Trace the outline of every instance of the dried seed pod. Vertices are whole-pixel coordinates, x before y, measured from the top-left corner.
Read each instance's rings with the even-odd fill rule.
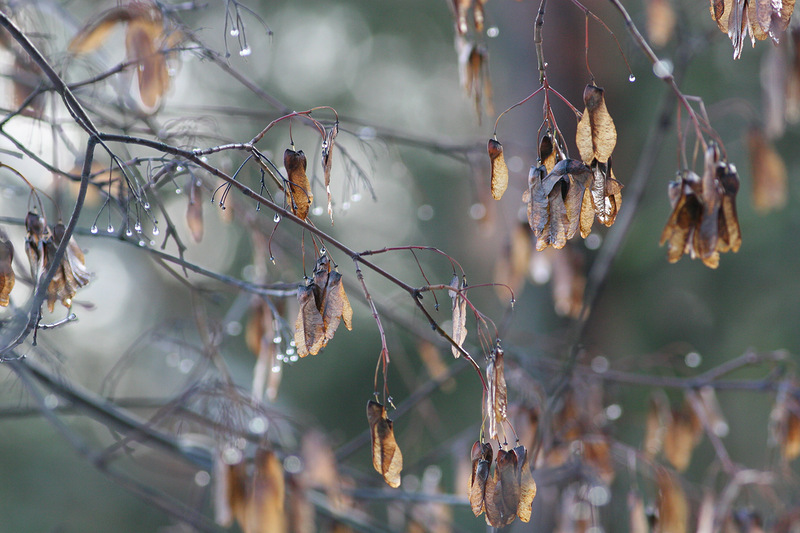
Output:
[[[386,483],[393,488],[399,487],[401,483],[401,473],[403,465],[402,454],[396,442],[393,431],[393,423],[387,416],[385,408],[381,403],[370,400],[367,406],[367,415],[370,427],[372,446],[372,456],[374,469],[382,474]]]
[[[658,498],[658,520],[653,533],[687,533],[689,514],[689,506],[685,494],[678,481],[666,470],[658,467],[657,472]]]
[[[537,487],[532,475],[529,462],[529,455],[525,446],[517,446],[513,450],[517,458],[518,472],[520,492],[517,514],[523,522],[529,522],[531,517],[532,507],[532,503],[537,491]]]
[[[310,354],[315,356],[323,346],[325,342],[325,335],[323,319],[318,309],[314,296],[314,285],[310,284],[299,287],[297,295],[300,308],[295,324],[295,334],[294,338],[298,356],[304,357]]]
[[[289,190],[287,195],[290,199],[290,205],[292,212],[302,220],[306,219],[310,209],[313,199],[310,182],[306,174],[307,162],[306,157],[301,149],[299,152],[292,149],[286,149],[284,153],[284,164],[288,177],[288,181],[287,185]]]
[[[345,326],[348,330],[352,330],[352,320],[353,312],[342,282],[342,275],[338,272],[334,271],[329,274],[325,291],[322,315],[326,342],[332,338],[341,321],[343,321]]]
[[[664,456],[679,472],[683,472],[689,466],[694,449],[702,437],[702,426],[690,403],[685,402],[681,410],[673,412],[665,434],[663,446]]]
[[[504,159],[502,144],[493,138],[488,141],[488,152],[491,163],[491,189],[492,197],[496,200],[500,200],[508,186],[509,177],[508,173],[508,169]]]
[[[467,303],[466,296],[460,292],[450,291],[452,303],[452,338],[460,348],[462,347],[467,335],[466,323],[467,311]],[[462,290],[466,288],[466,279],[462,278],[460,282],[458,282],[458,277],[454,276],[452,284],[458,283],[458,287]],[[455,346],[451,346],[451,350],[455,358],[460,357],[461,353]]]
[[[486,405],[486,414],[488,421],[488,435],[490,439],[499,439],[498,431],[500,426],[507,419],[507,390],[504,372],[504,353],[498,340],[495,348],[489,356],[486,372],[488,389]]]
[[[468,495],[472,511],[476,517],[485,511],[485,502],[486,488],[490,473],[491,464],[493,456],[492,445],[478,441],[473,446],[471,451],[472,467],[472,472],[469,480]]]
[[[581,157],[586,164],[591,164],[594,159],[603,164],[607,162],[616,144],[617,134],[613,120],[608,112],[604,98],[604,89],[590,84],[585,87],[583,97],[585,105],[585,110],[577,127],[576,142]]]
[[[9,295],[15,283],[15,274],[13,268],[13,262],[14,248],[8,237],[4,231],[0,228],[0,306],[5,307],[9,306]]]
[[[189,190],[189,199],[186,214],[186,222],[192,236],[193,240],[197,243],[201,242],[204,232],[203,214],[202,185],[195,179],[193,179]]]

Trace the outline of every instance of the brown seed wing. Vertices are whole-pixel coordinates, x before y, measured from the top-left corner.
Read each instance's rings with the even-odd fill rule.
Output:
[[[313,199],[310,182],[306,174],[307,162],[306,157],[302,150],[298,151],[287,149],[284,154],[284,164],[288,177],[289,196],[291,197],[291,209],[295,215],[304,220],[306,219],[312,203]]]
[[[298,299],[300,307],[297,319],[295,325],[295,334],[294,338],[298,356],[303,357],[310,354],[315,356],[323,346],[325,341],[324,326],[322,317],[315,303],[313,291],[313,284],[304,286],[298,288]]]
[[[202,186],[198,184],[197,180],[193,179],[189,194],[189,199],[186,214],[186,222],[193,239],[197,244],[201,241],[204,233],[202,190]]]
[[[491,191],[492,197],[496,200],[500,200],[508,186],[508,179],[509,181],[508,170],[504,158],[502,145],[494,139],[488,140],[488,151],[491,163]]]
[[[342,277],[339,272],[333,271],[328,276],[328,283],[325,294],[323,315],[322,315],[326,339],[329,340],[333,338],[335,332],[339,325],[340,321],[344,320],[345,325],[348,330],[352,330],[352,310],[342,282]]]
[[[9,305],[9,295],[15,283],[15,274],[13,268],[13,259],[14,251],[13,246],[5,233],[0,229],[0,306],[5,307]]]
[[[371,428],[373,465],[376,470],[383,475],[385,482],[394,489],[401,485],[402,454],[396,442],[393,431],[393,422],[387,418],[384,406],[371,400],[367,407],[368,420]]]

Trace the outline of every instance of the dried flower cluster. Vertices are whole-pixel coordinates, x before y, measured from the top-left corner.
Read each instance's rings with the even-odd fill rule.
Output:
[[[793,12],[795,0],[710,0],[710,12],[712,17],[717,23],[721,31],[729,36],[733,44],[734,51],[732,56],[737,60],[741,55],[746,37],[750,36],[752,46],[755,46],[755,41],[769,38],[778,44],[788,26]]]
[[[741,236],[736,209],[736,197],[739,187],[739,181],[735,166],[724,161],[717,146],[711,143],[705,153],[705,167],[702,179],[692,172],[687,170],[680,178],[670,184],[669,191],[672,213],[662,233],[661,244],[668,244],[668,261],[677,262],[683,254],[688,254],[693,258],[700,258],[709,268],[716,268],[719,263],[719,253],[730,251],[737,252],[741,245]]]
[[[324,254],[317,262],[312,279],[306,284],[299,287],[297,295],[300,307],[299,313],[295,323],[295,333],[294,338],[298,356],[303,357],[310,354],[315,356],[333,337],[339,325],[343,321],[346,328],[352,331],[352,318],[353,312],[343,286],[341,273],[331,269],[330,260]]]
[[[517,446],[510,450],[498,449],[495,467],[492,473],[493,448],[491,444],[478,441],[473,445],[471,454],[472,470],[469,481],[468,491],[471,508],[476,517],[485,512],[486,523],[494,527],[503,527],[513,522],[517,516],[524,522],[530,521],[532,502],[536,494],[536,485],[530,470],[528,453],[524,446]]]
[[[46,299],[49,311],[53,312],[56,301],[60,301],[67,308],[72,307],[72,301],[78,289],[86,285],[91,280],[91,275],[86,268],[84,254],[73,238],[69,240],[64,257],[57,269],[48,287]],[[27,232],[25,243],[25,250],[29,260],[32,279],[36,280],[47,271],[64,236],[65,228],[61,222],[57,223],[51,230],[42,217],[35,213],[29,212],[25,220],[25,225]],[[10,242],[5,244],[10,247]]]

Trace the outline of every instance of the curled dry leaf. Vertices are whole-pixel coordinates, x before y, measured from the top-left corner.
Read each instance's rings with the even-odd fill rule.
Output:
[[[576,135],[576,143],[581,157],[588,166],[595,160],[601,163],[606,163],[611,155],[616,143],[617,135],[614,122],[607,110],[604,98],[604,90],[589,83],[584,90],[583,98],[585,105],[585,110],[578,124]]]
[[[26,215],[25,222],[26,231],[25,250],[29,261],[31,276],[32,280],[37,280],[42,267],[41,261],[43,260],[43,246],[42,241],[46,227],[44,219],[36,213],[30,212]]]
[[[539,164],[544,165],[546,170],[545,174],[550,173],[558,162],[562,159],[560,156],[560,152],[555,145],[553,134],[549,131],[541,138],[539,149]]]
[[[386,483],[393,488],[399,487],[401,483],[401,473],[403,465],[402,454],[396,442],[393,431],[393,423],[387,416],[385,407],[380,403],[370,400],[367,405],[367,414],[370,430],[372,445],[372,456],[374,469],[382,474]]]
[[[189,199],[187,207],[186,216],[187,225],[194,241],[198,243],[202,240],[204,231],[202,199],[202,185],[197,180],[193,179],[189,192]]]
[[[656,473],[658,489],[658,520],[654,529],[654,533],[686,533],[688,528],[689,506],[684,492],[680,485],[679,481],[663,468],[658,468]]]
[[[755,209],[762,213],[783,208],[787,199],[787,172],[784,162],[761,129],[754,126],[748,130],[747,143],[750,159],[752,186],[752,201]]]
[[[286,517],[284,508],[285,496],[285,485],[282,464],[273,451],[260,448],[256,453],[254,478],[249,485],[246,503],[243,515],[244,520],[238,518],[239,523],[245,533],[280,533],[286,531]]]
[[[532,502],[536,494],[536,485],[531,474],[527,451],[524,446],[518,446],[511,450],[498,450],[495,469],[492,478],[487,477],[484,499],[485,518],[488,525],[500,528],[513,522],[518,515],[524,523],[530,520]],[[485,464],[487,456],[491,462],[491,449],[489,445],[489,454],[483,453],[479,465]],[[471,503],[476,516],[481,513],[476,512],[476,507],[472,500],[471,492]],[[473,458],[477,447],[473,446]]]
[[[490,473],[493,456],[492,444],[476,441],[472,448],[471,454],[472,464],[472,472],[469,480],[468,495],[472,511],[476,517],[485,511],[485,502],[486,488]]]
[[[15,283],[15,274],[13,268],[13,264],[14,248],[8,237],[4,231],[0,228],[0,306],[5,307],[9,306],[9,295]]]
[[[449,291],[451,296],[452,304],[452,329],[453,327],[452,339],[459,347],[463,347],[467,334],[466,324],[467,310],[467,301],[463,291],[467,286],[465,276],[459,283],[457,275],[454,277],[450,284],[454,287],[457,282],[459,291]],[[461,353],[455,346],[451,346],[451,350],[455,358],[460,357]]]
[[[532,475],[529,462],[529,455],[525,446],[517,446],[513,449],[517,457],[517,462],[519,471],[520,487],[520,498],[519,500],[517,514],[522,521],[526,523],[530,521],[532,510],[532,503],[537,491],[537,487]]]
[[[352,320],[353,312],[344,288],[342,281],[342,277],[339,272],[333,271],[329,274],[325,291],[322,316],[324,327],[324,332],[326,340],[331,340],[340,322],[343,321],[345,326],[348,330],[352,330]]]
[[[490,439],[499,439],[498,430],[507,417],[507,388],[504,373],[504,353],[498,340],[495,349],[489,354],[486,371],[488,391],[486,397],[486,415],[488,422],[488,435]]]
[[[288,182],[290,202],[290,206],[293,213],[304,221],[306,219],[313,199],[310,182],[306,174],[307,162],[306,157],[302,150],[296,151],[287,148],[284,153],[284,164],[288,177]]]
[[[500,200],[508,186],[509,177],[508,173],[508,169],[504,159],[502,144],[493,138],[488,141],[488,153],[490,157],[491,165],[491,189],[492,197],[496,200]]]
[[[643,445],[643,450],[646,457],[651,460],[662,450],[667,427],[672,418],[667,398],[663,392],[659,390],[654,392],[650,397],[648,410],[645,427],[645,435]]]

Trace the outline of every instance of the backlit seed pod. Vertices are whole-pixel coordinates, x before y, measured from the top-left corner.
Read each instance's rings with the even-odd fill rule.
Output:
[[[284,164],[288,177],[288,185],[287,197],[290,201],[290,207],[293,213],[301,219],[305,220],[309,212],[313,199],[310,182],[306,174],[307,162],[306,157],[302,150],[298,151],[287,149],[284,154]]]
[[[495,139],[488,140],[488,153],[490,157],[491,165],[491,191],[492,197],[496,200],[500,200],[508,186],[508,169],[504,159],[502,145]]]

